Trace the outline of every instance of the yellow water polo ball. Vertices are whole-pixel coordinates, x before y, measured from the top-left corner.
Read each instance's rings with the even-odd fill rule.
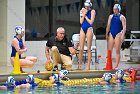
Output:
[[[53,62],[52,64],[51,60],[47,60],[46,65],[45,63],[45,68],[47,71],[51,71],[53,68]]]

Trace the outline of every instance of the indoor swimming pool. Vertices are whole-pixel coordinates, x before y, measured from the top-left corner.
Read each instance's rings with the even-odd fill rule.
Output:
[[[120,83],[107,85],[91,84],[84,84],[78,85],[66,86],[62,86],[58,87],[56,86],[44,88],[37,88],[33,89],[25,88],[20,88],[22,89],[16,88],[16,89],[12,91],[8,90],[0,90],[0,94],[139,94],[140,86],[140,81],[136,81],[136,82],[127,83],[121,84]]]

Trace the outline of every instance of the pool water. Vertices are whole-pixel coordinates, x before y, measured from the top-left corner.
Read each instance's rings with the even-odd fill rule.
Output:
[[[24,88],[20,89],[16,89],[13,91],[4,90],[0,90],[0,94],[140,94],[140,81],[136,81],[138,82],[129,83],[119,84],[121,83],[106,85],[85,85],[87,84],[81,85],[65,86],[58,87],[54,86],[56,87],[42,88],[37,88],[33,90],[31,89]]]

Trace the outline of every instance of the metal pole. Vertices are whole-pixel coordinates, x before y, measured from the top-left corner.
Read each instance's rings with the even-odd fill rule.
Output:
[[[139,2],[139,31],[140,29],[140,0]]]
[[[50,36],[51,34],[53,31],[52,32],[53,24],[53,0],[49,0],[49,32]]]

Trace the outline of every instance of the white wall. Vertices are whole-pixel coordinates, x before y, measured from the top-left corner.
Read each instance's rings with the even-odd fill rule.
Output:
[[[26,41],[26,44],[28,48],[28,50],[25,54],[27,57],[27,55],[31,56],[32,55],[37,57],[38,59],[38,64],[44,64],[46,62],[45,49],[46,45],[46,41]]]
[[[106,62],[107,52],[107,41],[105,40],[97,40],[97,55],[101,55],[101,62]],[[115,59],[115,49],[113,49],[112,56],[113,59]]]
[[[28,50],[25,54],[26,57],[27,55],[30,56],[32,55],[37,57],[38,59],[38,64],[44,64],[46,62],[45,49],[46,45],[46,41],[26,41],[26,45],[28,46]],[[97,51],[98,55],[101,55],[102,59],[101,58],[101,62],[105,62],[106,61],[107,51],[107,45],[106,40],[97,40]],[[115,58],[115,48],[113,51],[112,58]]]
[[[105,40],[97,40],[97,55],[101,55],[101,62],[106,62],[107,52],[107,41]],[[125,61],[130,60],[130,57],[126,57],[125,55],[130,55],[130,49],[126,49],[122,51],[121,49],[121,61]],[[116,52],[115,48],[113,48],[112,57],[113,61],[117,60],[115,59],[116,57]]]

